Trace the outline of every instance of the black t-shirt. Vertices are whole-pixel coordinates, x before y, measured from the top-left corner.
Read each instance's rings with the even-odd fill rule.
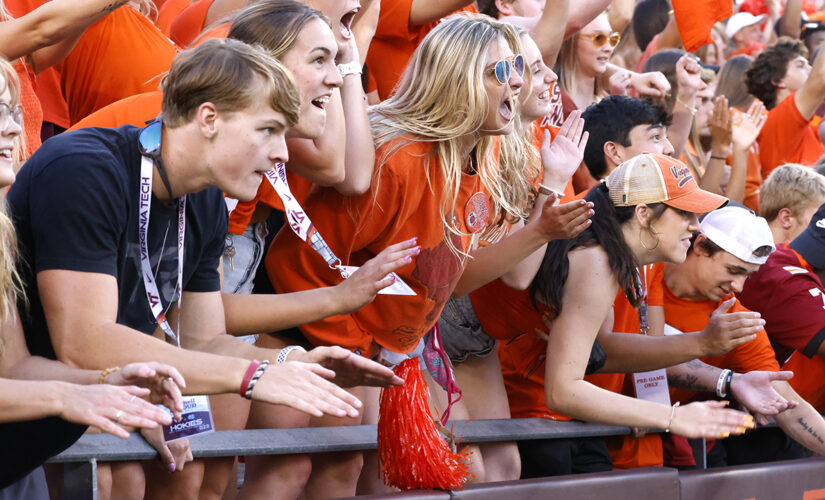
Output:
[[[141,159],[137,138],[141,129],[129,125],[116,129],[89,128],[55,136],[36,152],[21,170],[8,195],[10,212],[18,234],[25,290],[30,303],[28,312],[20,309],[27,341],[31,353],[55,359],[37,289],[36,274],[43,270],[57,269],[110,274],[118,280],[118,304],[117,323],[151,334],[157,325],[146,297],[141,272],[138,238],[139,183]],[[222,193],[215,187],[187,196],[183,275],[184,291],[207,292],[220,290],[218,267],[228,227],[228,218]],[[151,267],[154,271],[164,310],[174,299],[177,280],[177,208],[163,203],[153,197],[147,238]]]
[[[11,215],[17,231],[21,261],[20,270],[29,304],[19,308],[28,347],[32,354],[55,359],[37,287],[36,274],[42,270],[57,269],[110,274],[118,280],[118,305],[117,322],[145,333],[152,333],[157,326],[146,298],[141,273],[138,240],[138,196],[141,158],[137,138],[141,129],[129,125],[116,129],[85,129],[57,136],[45,142],[23,167],[7,196]],[[207,292],[220,290],[218,267],[228,227],[226,207],[220,190],[208,189],[187,196],[183,275],[184,291]],[[10,484],[74,442],[86,428],[54,417],[40,420],[0,425],[0,487]],[[151,265],[155,272],[162,303],[166,308],[174,299],[177,277],[177,208],[168,206],[153,197],[147,238]]]

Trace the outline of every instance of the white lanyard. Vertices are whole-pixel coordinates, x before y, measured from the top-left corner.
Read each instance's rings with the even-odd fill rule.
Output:
[[[288,185],[284,163],[280,162],[275,164],[274,168],[265,172],[265,176],[283,202],[288,225],[301,239],[309,244],[326,262],[330,268],[338,270],[344,278],[348,278],[350,274],[343,269],[341,260],[337,257],[313,225],[308,215],[294,197],[291,192]]]
[[[139,238],[139,248],[142,274],[146,296],[156,321],[163,331],[176,342],[177,346],[180,347],[180,339],[170,327],[161,303],[159,290],[151,268],[147,243],[152,193],[153,160],[146,156],[142,156],[141,167],[138,220]],[[178,310],[177,331],[180,331],[180,323],[183,271],[183,256],[185,229],[185,214],[186,196],[184,195],[178,201],[178,276],[176,288]]]

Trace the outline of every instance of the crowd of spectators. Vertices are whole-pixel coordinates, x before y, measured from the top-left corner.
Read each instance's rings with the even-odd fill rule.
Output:
[[[0,0],[0,244],[0,499],[61,497],[62,470],[43,463],[87,433],[139,434],[159,452],[158,461],[101,463],[97,470],[101,498],[325,498],[650,466],[697,467],[687,438],[705,438],[710,467],[825,455],[825,183],[825,13],[825,0],[725,0],[707,12],[682,0]],[[188,440],[170,434],[192,406],[206,398],[215,430],[379,425],[379,451],[193,459]],[[528,418],[607,423],[633,427],[633,435],[488,443],[453,452],[445,441],[452,420]],[[417,426],[413,439],[434,438],[437,453],[410,450],[402,431]],[[433,481],[426,469],[453,471]]]

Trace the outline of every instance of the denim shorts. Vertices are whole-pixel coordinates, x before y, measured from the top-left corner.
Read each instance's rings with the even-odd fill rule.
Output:
[[[451,297],[445,305],[438,322],[442,342],[444,350],[452,362],[464,362],[470,354],[480,357],[488,356],[495,349],[497,341],[484,332],[472,306],[469,296],[459,297]]]
[[[249,225],[242,235],[228,234],[226,238],[225,249],[223,261],[224,274],[223,279],[223,293],[251,294],[254,286],[254,280],[258,266],[261,264],[264,252],[264,243],[267,232],[265,222]],[[257,335],[249,335],[240,338],[253,345],[257,339]],[[229,247],[234,247],[234,254],[231,260],[231,265],[227,251],[231,251]]]

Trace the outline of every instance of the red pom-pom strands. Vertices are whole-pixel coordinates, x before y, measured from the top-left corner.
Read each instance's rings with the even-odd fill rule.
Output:
[[[467,448],[457,453],[453,451],[436,426],[427,401],[427,385],[421,373],[419,358],[405,360],[394,369],[395,373],[406,381],[403,386],[382,390],[380,398],[380,414],[377,428],[378,436],[377,441],[384,482],[401,490],[422,489],[461,489],[469,474],[467,463],[470,454]]]

